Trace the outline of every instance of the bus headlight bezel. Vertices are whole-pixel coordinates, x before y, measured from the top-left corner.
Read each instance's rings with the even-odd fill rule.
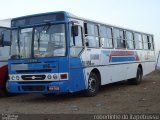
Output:
[[[17,74],[16,79],[16,80],[20,80],[20,78]]]
[[[48,74],[50,75],[47,75],[47,79],[52,79],[52,75]]]
[[[13,74],[11,77],[11,80],[15,80],[16,78]]]

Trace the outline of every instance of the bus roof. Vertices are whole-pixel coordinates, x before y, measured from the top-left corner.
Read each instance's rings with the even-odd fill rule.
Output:
[[[134,32],[136,33],[140,33],[150,35],[154,36],[153,35],[153,34],[143,32],[135,30],[128,28],[123,27],[111,24],[106,23],[93,20],[84,18],[83,17],[79,17],[72,14],[68,14],[70,15],[68,17],[77,19],[82,20],[88,22],[95,23],[108,26],[115,28],[121,29]]]
[[[23,16],[15,18],[12,19],[12,21],[20,20],[23,19],[27,19],[28,18],[41,16],[46,15],[59,14],[63,14],[65,18],[64,20],[66,21],[66,18],[71,18],[85,21],[86,22],[96,23],[99,24],[109,26],[115,28],[122,29],[130,31],[137,33],[147,34],[148,35],[152,35],[153,37],[153,34],[143,32],[127,28],[118,26],[105,23],[96,21],[94,20],[87,19],[82,17],[79,17],[71,13],[64,11],[54,11],[56,12],[51,12],[43,13],[35,14]]]
[[[56,13],[60,13],[67,14],[69,12],[61,11],[54,11],[56,12],[51,12],[41,13],[29,15],[18,17],[12,19],[12,21],[15,20],[17,20],[31,17],[35,16],[48,15],[55,14]]]

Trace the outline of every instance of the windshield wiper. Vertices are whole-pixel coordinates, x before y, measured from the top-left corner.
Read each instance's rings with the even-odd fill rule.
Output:
[[[18,51],[20,55],[20,40],[19,36],[20,38],[19,34],[20,28],[19,26],[17,33],[17,41]]]
[[[12,54],[11,59],[20,59],[22,57],[19,55],[13,55]]]
[[[40,45],[40,41],[42,37],[42,34],[41,36],[40,32],[45,31],[46,31],[46,33],[49,29],[51,25],[49,23],[46,28],[46,26],[43,27],[42,31],[40,31],[38,37],[37,36],[38,40],[37,38],[38,46],[38,50],[39,52]],[[45,29],[46,29],[47,30],[45,30]]]

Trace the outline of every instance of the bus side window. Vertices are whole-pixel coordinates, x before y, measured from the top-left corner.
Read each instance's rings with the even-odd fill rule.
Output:
[[[146,50],[150,49],[149,39],[147,35],[143,35],[143,48]]]
[[[11,31],[3,28],[3,30],[1,27],[0,32],[0,40],[1,44],[0,42],[1,47],[6,46],[10,46],[11,43],[10,38],[10,33]]]
[[[4,36],[3,32],[5,29],[4,28],[0,28],[0,47],[4,47]]]
[[[79,56],[79,55],[81,52],[84,46],[83,43],[83,33],[82,35],[83,31],[82,33],[82,28],[79,24],[77,27],[78,27],[77,35],[75,34],[74,33],[73,26],[71,26],[71,32],[70,47],[70,56],[75,57]]]
[[[113,34],[115,42],[115,47],[119,49],[123,49],[126,48],[126,41],[124,35],[124,31],[116,28],[114,28],[114,33]]]
[[[112,32],[111,27],[104,26],[100,26],[99,28],[100,32],[100,39],[102,48],[113,48],[113,43]]]
[[[126,35],[127,43],[127,48],[130,49],[134,49],[135,45],[134,47],[134,42],[133,33],[129,31],[126,31]]]
[[[73,40],[71,41],[72,43],[71,42],[72,46],[82,47],[83,45],[83,43],[82,38],[83,40],[82,31],[82,27],[80,26],[76,26],[78,27],[78,31],[77,35],[74,35],[73,25],[72,28],[72,34]]]
[[[153,37],[152,36],[148,36],[149,41],[148,45],[149,43],[149,48],[150,50],[154,50],[154,44]]]
[[[135,44],[135,48],[138,49],[143,49],[142,44],[142,37],[140,33],[136,33],[134,34]]]
[[[93,23],[84,23],[85,31],[86,45],[88,47],[95,48],[99,48],[100,45],[98,31],[98,25],[97,25]]]

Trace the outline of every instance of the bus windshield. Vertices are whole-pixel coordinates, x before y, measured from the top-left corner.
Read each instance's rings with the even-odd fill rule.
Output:
[[[65,32],[65,25],[63,24],[59,24],[55,25],[47,25],[35,27],[30,28],[26,28],[18,30],[13,30],[12,33],[12,40],[11,53],[11,57],[12,59],[29,58],[35,58],[46,57],[65,56],[66,47]]]

